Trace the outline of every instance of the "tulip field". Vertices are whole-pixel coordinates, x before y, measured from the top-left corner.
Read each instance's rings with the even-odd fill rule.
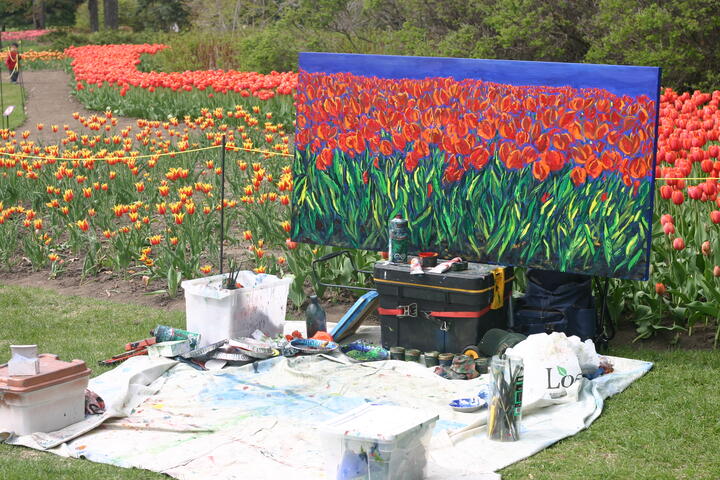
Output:
[[[227,249],[259,272],[297,274],[290,298],[300,304],[311,260],[331,249],[290,241],[290,201],[294,186],[291,168],[294,140],[294,95],[298,77],[296,72],[261,74],[253,72],[214,71],[169,73],[139,71],[142,55],[156,53],[163,45],[109,45],[71,48],[64,52],[72,61],[76,97],[98,113],[87,117],[70,111],[65,125],[31,124],[14,131],[0,130],[0,268],[12,269],[23,263],[52,276],[62,276],[70,258],[79,258],[87,277],[106,270],[161,279],[170,295],[176,294],[180,280],[218,272],[220,209],[225,211]],[[637,323],[639,336],[646,337],[661,329],[691,332],[696,324],[720,325],[720,200],[717,181],[720,176],[720,92],[678,93],[666,88],[661,97],[656,174],[657,182],[649,282],[611,280],[610,309],[615,316],[625,315]],[[491,162],[495,156],[506,162],[522,154],[509,145],[479,160]],[[220,204],[222,142],[226,138],[226,201]],[[345,276],[335,283],[353,281],[345,264],[330,266],[326,273]],[[377,253],[357,251],[357,263],[363,266],[377,258]],[[138,117],[134,125],[121,128],[116,118],[119,113]],[[35,138],[38,130],[44,133],[42,142]],[[447,148],[461,148],[458,142]]]

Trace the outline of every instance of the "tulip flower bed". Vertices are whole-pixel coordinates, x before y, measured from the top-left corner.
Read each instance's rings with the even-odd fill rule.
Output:
[[[36,39],[50,32],[50,30],[44,29],[40,29],[36,30],[10,31],[0,32],[0,35],[3,42],[18,42],[26,40],[31,40]]]
[[[165,122],[137,120],[137,127],[119,129],[111,113],[86,117],[74,114],[80,128],[38,125],[36,129],[49,129],[57,134],[57,144],[39,145],[30,139],[30,132],[0,131],[0,189],[4,193],[0,202],[0,262],[4,268],[14,268],[24,256],[35,269],[49,268],[51,276],[62,274],[67,257],[79,257],[83,263],[83,276],[107,269],[125,273],[129,268],[148,277],[167,279],[169,293],[174,295],[181,280],[218,271],[220,191],[220,147],[223,134],[227,139],[227,177],[225,209],[227,243],[247,250],[251,269],[282,275],[289,263],[299,272],[307,272],[314,253],[323,254],[329,251],[288,241],[289,194],[293,187],[288,158],[289,139],[284,125],[273,122],[273,112],[246,111],[239,107],[231,111],[204,109],[197,118],[171,119]],[[301,301],[305,276],[300,275],[293,299]],[[246,153],[235,148],[254,149],[260,148],[270,154]]]
[[[696,324],[717,324],[715,340],[716,346],[720,335],[720,202],[718,184],[720,176],[720,110],[720,91],[709,93],[696,92],[679,94],[667,88],[661,98],[656,176],[659,184],[655,210],[656,220],[653,237],[651,282],[644,284],[614,282],[612,307],[618,311],[626,309],[637,324],[640,337],[647,337],[660,329],[692,332]]]
[[[93,45],[67,48],[65,54],[73,59],[72,64],[78,99],[89,108],[103,110],[108,108],[120,114],[151,119],[166,119],[168,115],[181,116],[194,113],[198,106],[231,108],[235,105],[241,105],[247,108],[260,105],[274,112],[276,119],[287,122],[292,120],[292,94],[297,82],[297,74],[293,72],[273,73],[265,75],[254,72],[244,72],[219,70],[175,72],[141,72],[137,67],[141,62],[141,55],[155,53],[167,47],[159,44],[126,45]]]
[[[21,52],[22,58],[22,69],[41,70],[46,70],[65,69],[69,64],[69,59],[63,52],[54,50],[27,50]]]

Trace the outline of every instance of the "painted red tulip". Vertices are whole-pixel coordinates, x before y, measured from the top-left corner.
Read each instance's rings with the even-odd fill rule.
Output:
[[[684,249],[685,248],[685,244],[684,240],[680,237],[678,237],[673,240],[673,248],[676,250],[680,251]]]

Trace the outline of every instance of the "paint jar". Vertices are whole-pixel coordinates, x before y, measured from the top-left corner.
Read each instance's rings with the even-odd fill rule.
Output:
[[[439,352],[435,351],[431,351],[429,352],[425,352],[424,354],[424,358],[425,366],[427,367],[431,367],[438,366],[439,362],[438,358]]]
[[[453,361],[454,355],[453,353],[442,353],[438,355],[439,366],[451,367]]]
[[[405,351],[404,347],[401,347],[397,346],[395,347],[391,347],[390,350],[390,359],[393,360],[405,360]]]
[[[520,437],[520,430],[524,369],[522,357],[504,356],[492,356],[489,369],[492,376],[490,384],[490,398],[488,409],[487,431],[489,440],[502,441],[517,441]]]
[[[409,349],[405,351],[405,359],[406,361],[419,362],[420,356],[420,350],[416,349]]]

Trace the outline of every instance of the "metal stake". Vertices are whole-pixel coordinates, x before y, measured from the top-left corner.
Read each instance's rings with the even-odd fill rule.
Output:
[[[2,82],[2,71],[3,67],[0,70],[0,110],[4,115],[4,100]],[[0,53],[4,53],[2,45],[2,34],[5,30],[5,25],[0,26]],[[9,128],[9,116],[8,118],[8,130]],[[5,122],[3,117],[3,127]]]
[[[223,244],[224,242],[224,213],[225,191],[225,159],[226,139],[226,135],[223,135],[222,139],[221,158],[221,200],[220,215],[220,262],[219,269],[221,275],[223,272],[224,250]]]

